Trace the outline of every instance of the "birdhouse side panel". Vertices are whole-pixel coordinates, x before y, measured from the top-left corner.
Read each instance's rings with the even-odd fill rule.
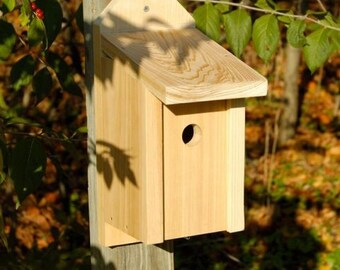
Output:
[[[245,160],[245,100],[243,99],[226,100],[227,108],[227,126],[229,131],[227,135],[227,163],[226,161],[227,173],[226,177],[227,183],[227,195],[226,199],[227,211],[227,231],[231,233],[244,230],[245,225],[244,212],[244,182]]]
[[[149,159],[150,154],[145,146],[148,142],[146,133],[148,129],[145,118],[147,105],[142,103],[147,101],[141,85],[133,71],[118,58],[110,59],[102,57],[102,79],[104,87],[101,91],[95,93],[95,98],[102,102],[96,104],[96,135],[98,178],[101,194],[98,194],[102,201],[104,217],[106,228],[115,227],[105,235],[105,242],[114,245],[125,244],[126,241],[132,241],[131,237],[140,241],[147,242],[159,241],[162,236],[162,232],[160,228],[154,236],[157,240],[147,238],[147,227],[143,225],[149,219],[144,209],[147,199],[148,188],[146,181],[153,177],[149,177],[145,162]],[[160,215],[162,201],[157,203],[154,215]],[[162,160],[162,156],[155,156],[155,160]],[[125,238],[117,234],[119,232],[126,234]],[[123,243],[117,243],[121,238],[125,239]],[[161,184],[161,179],[156,178],[156,182]],[[162,223],[155,226],[162,228]],[[157,223],[161,218],[155,218]],[[113,237],[109,241],[107,237]]]

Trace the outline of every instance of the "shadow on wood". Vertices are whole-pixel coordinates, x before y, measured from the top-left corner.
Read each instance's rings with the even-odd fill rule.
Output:
[[[127,180],[134,185],[138,187],[135,175],[130,165],[132,157],[127,154],[125,150],[119,148],[107,142],[99,140],[96,144],[104,147],[101,152],[96,153],[95,146],[94,142],[91,142],[89,148],[91,154],[95,154],[97,157],[97,162],[103,166],[97,167],[98,173],[103,174],[106,185],[108,189],[110,189],[115,178],[117,178],[123,185]]]
[[[96,247],[92,246],[91,249],[91,257],[92,255],[91,261],[91,265],[92,269],[105,270],[115,270],[117,269],[112,262],[110,262],[106,263],[105,259],[100,249]]]

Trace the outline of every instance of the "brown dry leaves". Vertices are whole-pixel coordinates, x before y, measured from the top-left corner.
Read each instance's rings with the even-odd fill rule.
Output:
[[[46,194],[38,203],[33,195],[26,199],[20,208],[19,213],[18,219],[19,223],[16,229],[15,234],[19,244],[29,249],[36,245],[38,249],[42,249],[47,247],[55,240],[52,232],[52,228],[59,230],[63,227],[56,219],[54,215],[54,211],[51,205],[55,204],[59,197],[58,192],[51,192]]]

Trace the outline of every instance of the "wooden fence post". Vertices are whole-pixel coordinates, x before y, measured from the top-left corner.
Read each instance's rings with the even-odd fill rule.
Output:
[[[169,270],[174,269],[172,241],[168,241],[161,245],[154,245],[136,244],[125,246],[110,248],[99,245],[97,227],[98,217],[94,207],[94,203],[97,199],[96,180],[96,160],[93,147],[95,142],[94,125],[94,102],[92,93],[94,81],[93,35],[93,22],[100,13],[110,1],[108,0],[84,0],[83,4],[86,57],[86,81],[87,91],[86,100],[88,128],[89,162],[88,174],[89,188],[88,187],[89,197],[90,227],[90,233],[92,257],[92,268],[97,269],[120,270],[124,269],[133,270],[143,269],[148,270]]]

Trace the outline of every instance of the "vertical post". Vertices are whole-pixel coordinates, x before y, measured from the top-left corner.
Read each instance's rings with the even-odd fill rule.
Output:
[[[112,248],[109,248],[99,245],[97,228],[98,218],[95,205],[97,198],[96,171],[95,142],[94,122],[95,120],[94,102],[92,93],[94,81],[94,73],[93,22],[100,13],[110,1],[106,0],[84,0],[83,4],[86,56],[86,80],[87,92],[86,99],[88,128],[89,164],[88,174],[89,188],[88,187],[89,197],[90,227],[90,236],[92,256],[92,268],[100,270],[105,269],[113,270],[132,269],[173,270],[173,261],[172,242],[166,242],[161,245],[151,245],[137,244]]]

